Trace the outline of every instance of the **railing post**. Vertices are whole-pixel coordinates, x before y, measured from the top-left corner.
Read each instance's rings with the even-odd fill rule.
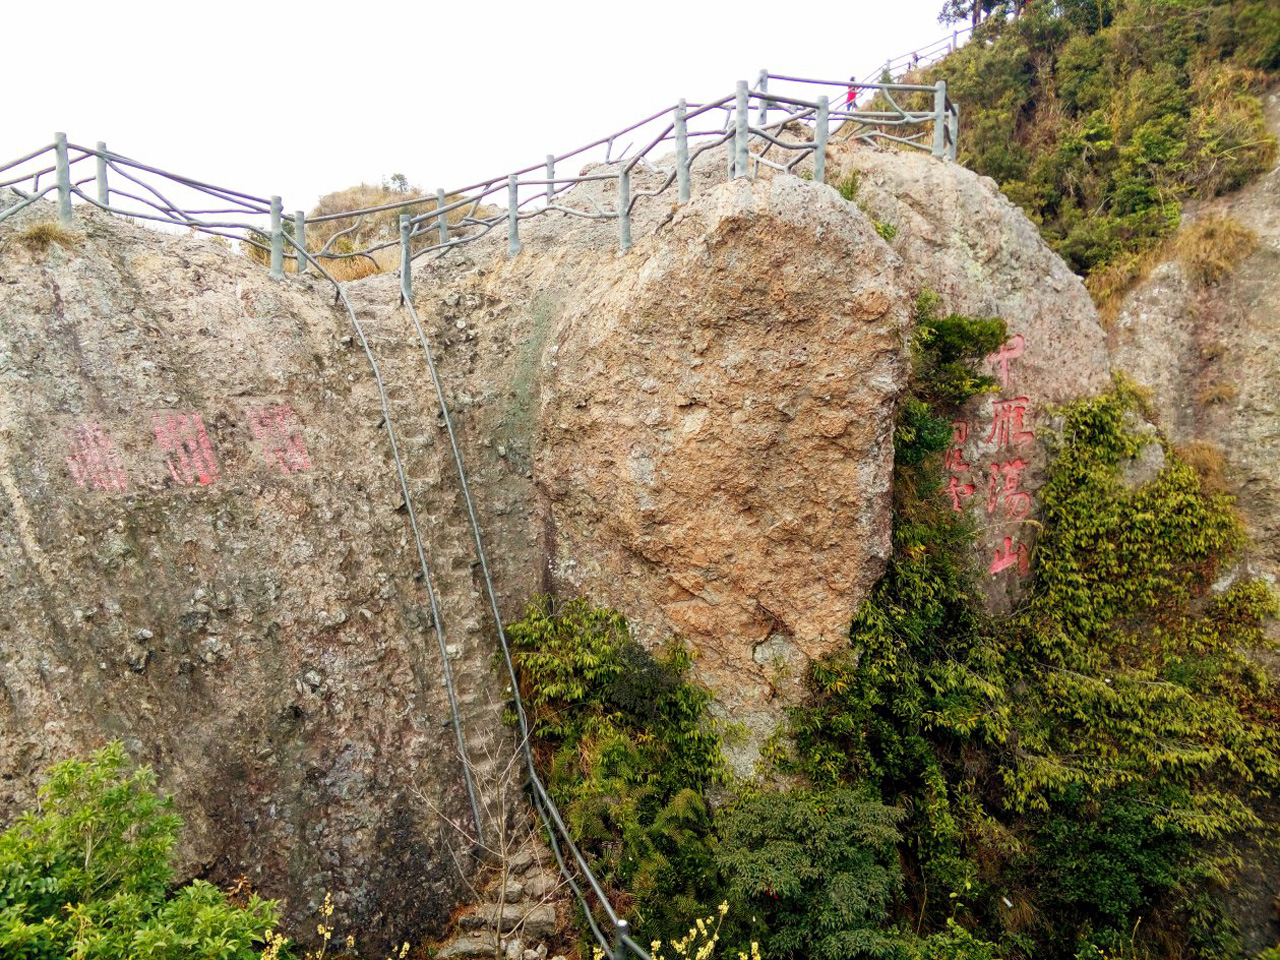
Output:
[[[407,214],[401,214],[399,218],[401,249],[400,275],[403,295],[407,298],[412,296],[411,252],[410,237],[412,228],[411,217]]]
[[[555,156],[549,153],[546,157],[546,178],[548,182],[546,189],[546,202],[548,206],[553,205],[555,194],[555,186],[553,182],[555,177]]]
[[[735,129],[734,146],[734,178],[740,178],[749,176],[748,162],[748,134],[749,128],[748,119],[748,87],[746,81],[738,81],[736,93]]]
[[[945,80],[939,80],[935,85],[934,108],[934,129],[932,153],[935,158],[941,159],[945,157],[946,97],[946,84]]]
[[[627,960],[627,947],[622,938],[629,933],[629,926],[627,921],[619,919],[614,930],[611,955],[611,960]]]
[[[295,274],[300,275],[306,272],[307,260],[305,255],[306,247],[306,225],[305,212],[301,210],[296,210],[293,218],[294,226],[295,258]]]
[[[736,152],[733,144],[734,142],[731,138],[726,152],[727,160],[727,179],[732,180],[735,176]],[[728,132],[733,123],[734,116],[731,112],[726,118],[725,131]]]
[[[508,256],[514,256],[520,252],[521,246],[518,235],[518,183],[516,175],[509,175],[508,180]]]
[[[954,52],[957,48],[958,35],[958,31],[953,31],[951,38],[950,45],[950,52]]]
[[[825,153],[829,131],[829,100],[827,96],[819,96],[818,101],[818,107],[815,130],[814,177],[814,182],[825,183]]]
[[[283,278],[283,237],[282,214],[282,201],[280,196],[271,196],[270,201],[270,277],[277,279]]]
[[[55,135],[55,157],[59,220],[64,225],[70,226],[72,222],[70,179],[67,139],[66,134],[58,131]]]
[[[675,110],[674,126],[675,130],[678,197],[678,203],[683,204],[689,201],[691,192],[686,114],[687,104],[685,99],[681,97]]]
[[[761,98],[758,108],[758,124],[760,128],[766,127],[768,120],[768,101]],[[758,85],[758,92],[762,94],[767,94],[769,74],[767,70],[763,69],[759,72]]]
[[[449,238],[448,221],[447,213],[438,213],[437,217],[439,236],[439,242],[443,244],[447,243]],[[436,190],[437,211],[440,211],[446,204],[446,197],[445,192],[441,187]]]
[[[957,158],[958,144],[958,104],[952,103],[949,110],[948,119],[949,141],[947,154],[949,159],[954,162]]]
[[[619,234],[620,250],[624,252],[628,251],[632,245],[630,215],[630,202],[631,198],[630,181],[630,172],[628,167],[623,166],[619,174],[619,195],[618,202]]]
[[[96,146],[97,151],[96,162],[96,182],[98,203],[105,207],[109,205],[109,187],[107,175],[107,161],[105,155],[107,148],[104,142],[99,141]]]

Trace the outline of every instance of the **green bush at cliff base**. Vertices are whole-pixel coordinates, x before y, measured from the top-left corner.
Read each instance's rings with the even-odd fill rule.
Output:
[[[1065,3],[1031,0],[1020,17],[1006,19],[1003,8],[983,25],[970,42],[927,72],[927,80],[946,79],[950,97],[961,106],[960,162],[992,178],[1040,227],[1048,242],[1099,295],[1114,292],[1141,269],[1141,255],[1176,229],[1183,201],[1211,197],[1239,187],[1268,169],[1276,157],[1276,140],[1265,131],[1260,95],[1280,70],[1280,14],[1269,0],[1094,0]]]
[[[650,655],[631,637],[625,617],[578,599],[559,604],[544,597],[528,605],[524,617],[508,628],[525,702],[529,705],[534,743],[549,780],[549,788],[577,840],[593,858],[598,878],[616,894],[648,937],[671,939],[685,935],[688,917],[703,915],[721,902],[711,854],[712,822],[704,792],[723,776],[720,742],[706,712],[709,694],[684,678],[690,665],[689,653],[674,644],[658,659]]]
[[[168,862],[181,824],[171,801],[154,793],[155,776],[145,766],[129,774],[123,746],[116,742],[85,760],[69,760],[51,768],[36,810],[24,813],[0,837],[0,955],[10,960],[124,960],[254,960],[277,919],[276,904],[251,895],[243,905],[231,904],[219,888],[198,880],[171,891],[172,870]]]
[[[908,479],[895,502],[895,550],[885,576],[854,620],[850,649],[813,668],[811,701],[793,713],[793,771],[829,787],[873,787],[881,801],[908,811],[901,829],[906,895],[898,913],[926,932],[957,923],[999,944],[1008,957],[1075,956],[1076,951],[1138,949],[1138,956],[1174,956],[1170,942],[1205,958],[1238,956],[1231,925],[1210,894],[1229,874],[1245,839],[1265,833],[1256,804],[1277,788],[1280,772],[1276,696],[1265,675],[1239,651],[1262,644],[1261,622],[1276,612],[1267,587],[1245,580],[1216,595],[1209,587],[1243,537],[1227,497],[1205,493],[1196,474],[1165,449],[1163,467],[1152,481],[1133,490],[1121,480],[1125,463],[1159,440],[1133,429],[1138,401],[1122,385],[1109,395],[1069,406],[1041,500],[1042,524],[1029,599],[1013,616],[999,621],[983,614],[963,561],[970,534],[953,510],[937,508],[937,486],[920,483],[918,474],[939,471],[937,456],[898,466]]]
[[[899,933],[885,922],[902,886],[894,847],[901,838],[895,827],[902,813],[849,790],[810,791],[799,789],[784,792],[750,793],[720,813],[721,835],[718,865],[728,880],[729,901],[743,905],[735,912],[752,918],[751,937],[760,941],[769,957],[811,957],[815,960],[836,960],[856,956],[894,956]]]
[[[913,335],[911,389],[900,399],[894,439],[896,466],[916,468],[931,455],[945,450],[951,443],[951,418],[947,413],[972,397],[996,388],[995,378],[975,373],[978,362],[999,348],[1007,336],[1005,323],[1002,319],[971,317],[955,314],[940,316],[942,301],[936,293],[927,290],[920,292],[915,305],[915,330]],[[900,471],[896,479],[914,489],[915,482],[936,478],[937,470],[922,471]]]

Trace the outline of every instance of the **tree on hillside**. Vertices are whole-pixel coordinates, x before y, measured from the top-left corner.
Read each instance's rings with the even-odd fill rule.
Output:
[[[1016,18],[1025,10],[1031,0],[947,0],[938,17],[940,23],[947,24],[957,23],[968,20],[975,29],[984,17],[988,17],[994,12],[1001,9],[1008,15]],[[1109,5],[1109,0],[1102,0],[1094,6]]]
[[[998,4],[997,0],[947,0],[939,15],[939,21],[944,24],[958,23],[968,19],[976,29],[983,16],[989,15]]]

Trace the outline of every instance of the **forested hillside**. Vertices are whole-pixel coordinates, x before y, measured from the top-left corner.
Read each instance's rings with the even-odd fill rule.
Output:
[[[1280,6],[1271,0],[1033,0],[1016,13],[1007,5],[983,4],[986,15],[971,42],[930,71],[948,81],[950,94],[962,107],[959,161],[990,177],[1038,223],[1050,244],[1086,281],[1098,300],[1124,288],[1141,270],[1143,256],[1176,230],[1183,201],[1232,191],[1269,167],[1277,144],[1264,128],[1259,96],[1280,70]],[[973,4],[959,1],[944,9],[943,18],[970,18]]]

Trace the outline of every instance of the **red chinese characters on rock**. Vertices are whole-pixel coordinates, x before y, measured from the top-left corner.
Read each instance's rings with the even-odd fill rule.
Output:
[[[78,486],[101,490],[124,491],[129,485],[119,453],[108,435],[97,422],[78,425],[71,434],[70,455],[65,458],[72,477]]]
[[[174,482],[180,485],[209,485],[215,482],[218,472],[218,463],[202,419],[199,413],[184,414],[154,414],[151,420],[156,440],[167,454],[166,465]]]
[[[1016,567],[1020,576],[1026,576],[1030,569],[1029,556],[1027,547],[1022,543],[1013,544],[1011,537],[1003,537],[1003,548],[998,547],[988,571],[993,575],[1011,567]]]
[[[988,464],[986,511],[989,517],[1002,509],[1004,520],[1019,521],[1027,518],[1032,506],[1032,495],[1021,488],[1022,477],[1029,464],[1019,456],[1009,458],[999,455],[1034,442],[1035,433],[1028,425],[1030,400],[1026,396],[992,399],[992,424],[985,442],[994,445],[997,458]],[[1008,390],[1014,373],[1013,363],[1025,355],[1026,343],[1023,334],[1015,334],[987,359],[992,366],[1003,390]],[[1030,568],[1028,547],[1020,542],[1015,544],[1012,537],[1004,537],[1002,547],[997,547],[988,572],[993,576],[1007,569],[1016,569],[1018,576],[1027,576]]]
[[[952,423],[952,445],[947,451],[944,458],[944,466],[947,471],[956,473],[971,470],[970,466],[964,458],[963,445],[968,439],[968,424],[964,421],[957,421]]]
[[[1024,428],[1024,422],[1030,401],[1025,396],[1011,399],[992,399],[993,421],[990,433],[986,438],[986,442],[995,444],[997,450],[1003,450],[1024,445],[1034,441],[1034,431]]]
[[[995,367],[1002,389],[1008,389],[1010,376],[1010,362],[1023,356],[1025,349],[1025,340],[1022,334],[1016,334],[1002,346],[997,352],[990,355],[987,359]]]
[[[1015,522],[1027,519],[1033,506],[1032,493],[1022,488],[1023,476],[1030,464],[1017,451],[1036,440],[1031,424],[1031,400],[1026,396],[996,398],[992,400],[992,420],[983,442],[993,449],[994,459],[986,465],[984,478],[982,465],[975,471],[966,457],[965,446],[970,440],[970,423],[963,421],[952,422],[952,442],[944,457],[944,465],[949,477],[944,489],[954,511],[962,513],[981,483],[986,487],[986,514],[1002,522]],[[1027,344],[1023,334],[1015,334],[987,358],[1003,390],[1007,390],[1016,373],[1015,362],[1024,356]],[[989,565],[989,572],[993,575],[1015,568],[1019,576],[1027,576],[1030,566],[1028,546],[1005,536]]]
[[[1007,519],[1022,520],[1028,515],[1031,505],[1031,496],[1029,492],[1019,490],[1022,474],[1028,464],[1019,457],[1014,460],[991,464],[988,482],[987,512],[990,516],[1003,504]]]
[[[973,483],[961,484],[959,477],[952,475],[945,491],[951,496],[953,508],[956,512],[963,512],[962,499],[966,500],[974,495],[975,487]]]
[[[298,419],[288,403],[266,407],[249,409],[248,414],[250,426],[255,439],[261,443],[268,462],[278,467],[283,475],[308,469],[311,464]]]
[[[965,421],[955,421],[951,423],[952,431],[952,445],[944,454],[944,466],[947,472],[951,474],[948,485],[945,489],[951,498],[953,510],[961,513],[964,508],[963,501],[974,495],[976,487],[971,483],[963,483],[959,475],[972,469],[965,457],[963,447],[969,437],[969,424]]]

